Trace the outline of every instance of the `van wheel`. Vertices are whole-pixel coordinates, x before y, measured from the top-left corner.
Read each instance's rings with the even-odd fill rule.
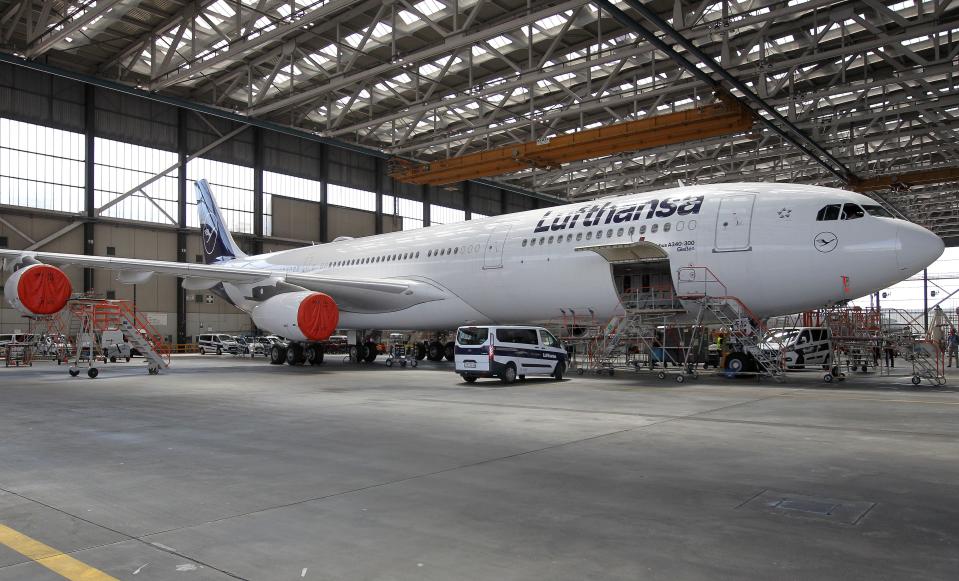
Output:
[[[517,378],[517,371],[515,365],[509,362],[500,377],[501,381],[506,384],[511,384],[515,382]]]
[[[109,359],[110,363],[116,363],[117,359],[115,356],[111,356]]]
[[[446,360],[451,362],[454,361],[455,356],[454,353],[454,342],[447,342],[444,348],[444,356]]]
[[[217,347],[216,350],[216,355],[222,355],[222,349],[219,347]]]
[[[286,350],[278,345],[274,345],[270,351],[270,363],[276,365],[282,364],[286,358]]]
[[[467,374],[463,374],[462,377],[467,383],[472,383],[476,382],[477,378],[476,376],[471,375]]]
[[[565,363],[558,363],[554,370],[552,376],[554,380],[559,381],[563,379],[566,368]]]
[[[201,355],[205,355],[206,353],[206,352],[205,348],[201,346],[199,349],[199,352]]]

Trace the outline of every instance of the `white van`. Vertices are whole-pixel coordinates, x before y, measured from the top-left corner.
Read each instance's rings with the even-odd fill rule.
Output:
[[[767,346],[771,351],[780,346],[784,357],[785,367],[793,369],[802,369],[807,365],[828,367],[832,361],[832,346],[830,329],[819,327],[800,327],[796,328],[785,328],[771,329]]]
[[[200,334],[197,339],[197,344],[201,355],[210,352],[221,356],[224,352],[235,354],[239,352],[239,345],[231,335],[223,334]]]
[[[511,326],[464,326],[457,330],[454,351],[455,370],[468,382],[473,383],[478,377],[496,377],[505,383],[513,383],[517,378],[524,379],[526,375],[547,375],[561,381],[567,367],[567,352],[558,340],[546,329],[539,327]]]

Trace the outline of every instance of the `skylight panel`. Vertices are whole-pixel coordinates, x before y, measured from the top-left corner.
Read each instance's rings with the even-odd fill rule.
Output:
[[[414,3],[414,8],[426,16],[430,16],[444,9],[446,6],[442,3],[436,0],[423,0],[415,4]]]
[[[473,45],[471,48],[473,56],[476,57],[481,56],[487,54],[487,51],[481,47],[477,45]]]
[[[420,18],[416,15],[406,10],[400,10],[398,14],[403,21],[406,25],[411,25],[415,23],[420,21]]]
[[[404,72],[392,78],[398,83],[405,84],[411,83],[411,79],[408,74]]]
[[[337,58],[338,50],[337,45],[331,44],[319,50],[319,52],[327,55],[333,58]]]
[[[392,33],[392,27],[388,24],[384,22],[378,22],[375,26],[373,30],[372,36],[375,38],[381,38],[388,35]]]
[[[356,49],[360,44],[364,37],[365,31],[362,33],[359,32],[351,34],[344,38],[344,42],[348,45]]]
[[[512,44],[513,40],[508,37],[503,35],[501,35],[488,40],[487,42],[493,49],[498,49],[507,45]]]
[[[554,28],[561,26],[572,16],[573,12],[572,10],[568,10],[560,14],[558,14],[541,19],[534,23],[535,26],[545,31],[548,31]]]

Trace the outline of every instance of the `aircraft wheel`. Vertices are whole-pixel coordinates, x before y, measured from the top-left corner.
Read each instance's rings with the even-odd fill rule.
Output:
[[[427,347],[424,342],[420,342],[415,344],[415,360],[423,360],[427,355]]]
[[[364,347],[364,361],[368,363],[374,362],[378,354],[377,349],[375,344],[369,341]]]
[[[302,346],[296,343],[291,343],[288,347],[286,353],[286,363],[291,366],[302,364],[304,359]]]
[[[444,348],[444,356],[446,360],[451,362],[455,360],[454,347],[454,342],[447,342]]]
[[[515,365],[509,362],[500,377],[501,381],[505,384],[511,384],[515,382],[517,378],[517,371]]]
[[[98,376],[98,369],[94,367],[93,367],[89,369],[88,370],[87,374],[89,378],[94,379]]]
[[[69,374],[73,377],[77,377],[80,373],[79,369],[73,368],[72,368],[68,370]]]
[[[273,345],[270,351],[270,363],[276,365],[282,364],[286,359],[286,350],[278,345]]]
[[[427,353],[426,358],[431,361],[437,362],[442,360],[444,355],[444,348],[442,344],[437,341],[433,341],[428,344],[427,349]]]
[[[323,345],[315,344],[311,346],[313,350],[314,355],[311,364],[314,365],[323,365],[325,356],[325,351]]]

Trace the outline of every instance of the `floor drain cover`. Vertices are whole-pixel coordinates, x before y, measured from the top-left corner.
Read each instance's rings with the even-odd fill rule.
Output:
[[[848,525],[856,525],[874,507],[875,503],[863,501],[851,501],[829,498],[815,497],[779,491],[766,490],[742,504],[740,508],[771,513],[778,513],[830,521]]]

